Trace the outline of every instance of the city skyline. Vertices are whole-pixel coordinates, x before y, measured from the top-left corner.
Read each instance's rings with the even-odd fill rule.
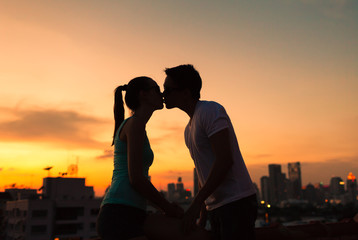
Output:
[[[194,197],[195,195],[195,168],[191,170],[192,178],[188,177],[184,182],[182,175],[172,176],[172,180],[168,180],[166,183],[154,186],[160,191],[165,191],[169,192],[169,185],[177,185],[179,181],[183,186],[183,190],[188,191],[189,189]],[[259,193],[262,198],[262,183],[263,185],[262,179],[266,177],[268,179],[270,175],[270,167],[276,166],[279,167],[279,172],[283,174],[282,179],[278,179],[278,181],[282,181],[285,179],[290,180],[289,173],[289,166],[293,164],[297,164],[301,167],[301,162],[297,162],[293,163],[287,163],[287,172],[284,171],[285,167],[279,164],[270,163],[266,165],[267,170],[267,174],[260,176],[257,181],[252,181],[258,187]],[[311,182],[304,182],[300,179],[301,186],[301,190],[305,189],[308,185],[312,185],[316,187],[320,186],[330,186],[332,183],[332,179],[336,178],[339,179],[343,179],[343,181],[354,178],[355,180],[355,172],[349,172],[345,175],[333,175],[325,182],[321,181]],[[78,166],[72,163],[68,168],[68,172],[59,172],[58,176],[54,176],[50,173],[51,167],[44,168],[43,170],[48,171],[42,179],[48,177],[57,178],[55,177],[70,178],[82,178],[86,179],[86,177],[78,176]],[[28,186],[15,183],[11,183],[13,184],[4,185],[2,190],[0,187],[0,192],[6,189],[18,188],[21,189],[36,189],[40,190],[43,186],[39,187]],[[96,186],[93,186],[96,197],[102,197],[105,191],[96,191]],[[75,168],[77,171],[70,173],[71,169],[69,168]],[[300,168],[300,175],[304,175],[304,171]],[[149,178],[152,178],[151,174]],[[110,185],[108,184],[106,188]]]
[[[113,92],[116,87],[138,76],[144,75],[154,78],[163,91],[164,68],[189,63],[197,68],[203,80],[201,99],[216,101],[223,105],[231,118],[245,162],[253,180],[259,185],[260,177],[268,174],[267,163],[280,164],[287,174],[287,162],[301,162],[303,184],[323,182],[327,185],[333,175],[344,177],[350,172],[358,176],[358,127],[357,123],[358,55],[358,0],[316,0],[221,1],[205,0],[176,2],[160,0],[152,2],[142,0],[124,1],[108,0],[100,1],[68,0],[41,2],[0,0],[0,53],[0,192],[8,185],[16,184],[37,188],[48,173],[42,169],[52,166],[51,175],[56,176],[68,171],[69,166],[78,163],[78,177],[85,177],[90,185],[95,187],[97,196],[103,194],[112,177]],[[184,142],[183,133],[189,117],[177,109],[164,109],[154,113],[146,129],[156,158],[149,172],[157,189],[163,189],[180,175],[185,185],[190,186],[194,166]]]

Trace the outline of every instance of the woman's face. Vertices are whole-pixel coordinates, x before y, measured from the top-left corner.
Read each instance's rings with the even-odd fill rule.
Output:
[[[163,107],[163,98],[162,94],[158,85],[155,81],[151,80],[148,85],[148,87],[145,91],[148,93],[147,96],[146,103],[151,105],[156,109],[154,110],[162,109]]]

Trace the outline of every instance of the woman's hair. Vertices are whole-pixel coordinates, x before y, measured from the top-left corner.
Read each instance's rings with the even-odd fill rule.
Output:
[[[164,70],[167,76],[169,76],[177,85],[180,89],[189,89],[193,98],[196,100],[200,100],[200,92],[202,85],[202,80],[199,73],[198,72],[193,66],[194,65],[187,64],[185,65],[181,65],[171,68],[167,68]]]
[[[149,86],[150,81],[154,81],[149,77],[141,76],[143,77],[138,77],[131,80],[127,85],[123,85],[119,86],[115,89],[114,96],[114,116],[115,124],[113,137],[112,146],[114,144],[114,140],[118,129],[124,120],[125,116],[124,102],[123,101],[122,91],[126,91],[125,98],[125,102],[128,108],[133,112],[140,106],[139,98],[139,94],[141,90],[147,90]]]

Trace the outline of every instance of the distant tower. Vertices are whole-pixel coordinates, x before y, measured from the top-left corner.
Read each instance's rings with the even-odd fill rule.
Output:
[[[315,187],[311,184],[310,183],[306,186],[305,191],[304,197],[308,202],[313,203],[317,203],[317,195]]]
[[[260,178],[261,186],[261,200],[265,201],[267,204],[267,202],[270,203],[270,195],[269,182],[269,178],[268,176],[264,176]]]
[[[198,177],[196,170],[196,168],[194,168],[193,175],[194,187],[193,185],[194,189],[194,196],[196,196],[199,190],[199,186]]]
[[[184,184],[182,182],[182,178],[180,177],[179,176],[178,181],[176,184],[176,189],[179,193],[183,191],[184,191]]]
[[[175,184],[173,183],[169,183],[168,186],[168,198],[171,202],[174,198],[175,192],[176,192],[175,189]]]
[[[332,177],[330,183],[330,193],[332,198],[336,199],[340,196],[344,194],[345,191],[344,186],[344,181],[339,177]]]
[[[355,176],[350,172],[348,176],[347,177],[347,192],[349,197],[351,201],[356,202],[357,200],[357,181]]]
[[[281,171],[281,165],[275,164],[269,164],[269,179],[270,199],[270,203],[274,205],[278,205],[283,199],[284,201],[285,178]]]
[[[294,163],[288,163],[288,168],[289,188],[289,197],[295,199],[301,199],[302,197],[302,186],[301,173],[300,162],[296,162]]]

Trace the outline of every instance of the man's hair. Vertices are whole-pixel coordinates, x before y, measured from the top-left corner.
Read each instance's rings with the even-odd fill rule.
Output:
[[[196,100],[200,100],[200,92],[202,85],[202,80],[198,71],[191,64],[187,64],[185,65],[181,65],[171,68],[166,68],[165,71],[166,75],[170,77],[177,85],[180,89],[189,89],[193,98]]]

